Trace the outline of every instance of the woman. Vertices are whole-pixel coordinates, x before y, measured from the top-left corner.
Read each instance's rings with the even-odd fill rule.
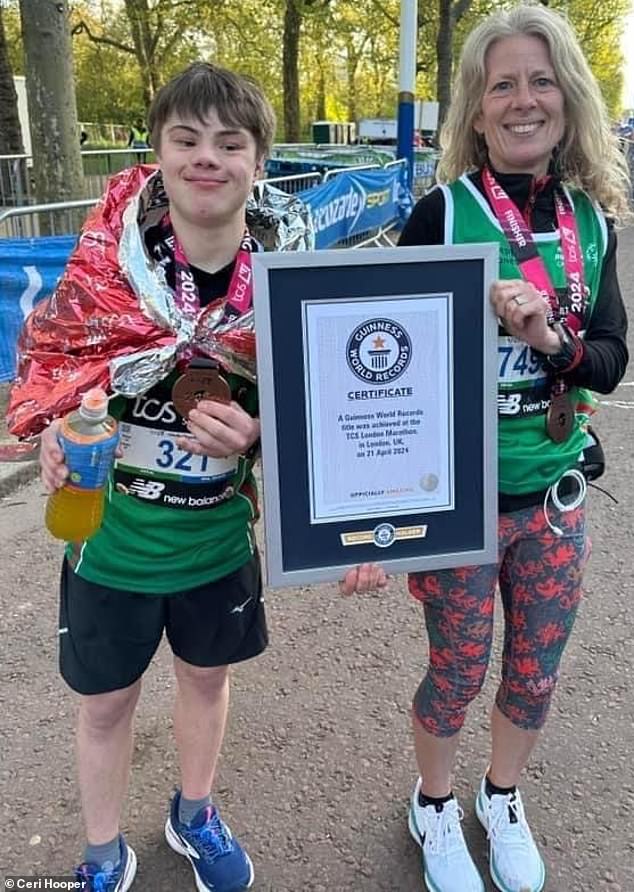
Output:
[[[499,321],[499,564],[410,575],[409,590],[423,604],[430,645],[429,669],[415,696],[413,723],[419,778],[410,804],[409,829],[422,847],[425,882],[433,892],[478,892],[485,887],[466,847],[460,824],[461,811],[451,791],[451,770],[466,710],[483,683],[491,648],[494,592],[499,583],[504,607],[505,627],[502,677],[492,712],[492,753],[476,802],[476,812],[490,839],[490,876],[502,892],[539,892],[545,885],[545,866],[529,829],[517,784],[546,719],[562,652],[574,621],[588,549],[584,526],[585,479],[577,469],[586,438],[592,390],[607,394],[619,383],[627,364],[626,317],[616,275],[614,221],[627,217],[628,174],[610,127],[597,84],[565,19],[547,8],[527,5],[491,15],[472,32],[464,46],[452,104],[441,140],[443,151],[437,175],[442,184],[419,201],[400,238],[401,246],[496,241],[500,246],[500,278],[491,288],[491,302]]]

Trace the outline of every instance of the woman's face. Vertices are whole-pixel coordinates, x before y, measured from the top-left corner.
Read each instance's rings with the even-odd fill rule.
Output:
[[[540,38],[526,35],[517,35],[496,41],[489,49],[486,56],[486,83],[480,111],[474,122],[474,129],[485,138],[492,167],[502,173],[530,173],[538,177],[546,174],[553,151],[562,138],[565,124],[563,94],[557,82],[547,46]]]

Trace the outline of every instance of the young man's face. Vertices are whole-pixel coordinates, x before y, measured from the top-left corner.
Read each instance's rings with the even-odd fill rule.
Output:
[[[253,181],[262,174],[262,159],[258,158],[256,143],[252,134],[245,129],[224,125],[217,116],[215,109],[210,108],[204,124],[196,119],[184,118],[173,113],[161,129],[160,149],[157,153],[162,171],[165,188],[168,195],[172,214],[203,228],[231,223],[244,216],[244,206],[252,188]]]

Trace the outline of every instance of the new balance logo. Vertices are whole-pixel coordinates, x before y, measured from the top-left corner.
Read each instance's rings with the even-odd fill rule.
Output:
[[[154,481],[147,481],[137,477],[130,485],[128,489],[130,494],[136,495],[140,498],[150,500],[155,500],[159,498],[165,489],[165,484]]]
[[[517,393],[507,395],[501,394],[498,395],[498,413],[501,415],[514,415],[519,414],[521,406],[521,394]]]
[[[246,606],[252,599],[252,595],[245,601],[241,605],[236,605],[230,612],[231,614],[238,613],[242,614]]]

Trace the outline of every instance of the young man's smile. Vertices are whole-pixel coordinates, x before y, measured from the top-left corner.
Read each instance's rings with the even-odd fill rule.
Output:
[[[245,129],[228,125],[220,120],[215,109],[210,108],[204,121],[172,115],[162,128],[159,155],[165,188],[169,198],[172,215],[176,219],[180,217],[192,224],[203,226],[223,224],[244,216],[244,205],[251,191],[254,179],[262,172],[254,136]]]

